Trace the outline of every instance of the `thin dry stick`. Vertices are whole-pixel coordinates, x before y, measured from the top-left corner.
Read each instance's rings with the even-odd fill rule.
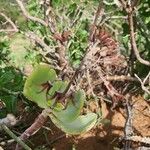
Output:
[[[11,137],[19,144],[26,150],[33,150],[27,145],[18,137],[5,125],[4,124],[2,125],[1,126],[6,133]]]
[[[101,79],[103,82],[108,91],[109,94],[112,98],[112,104],[113,104],[111,108],[112,111],[116,106],[116,105],[118,102],[119,101],[123,101],[125,99],[123,95],[119,93],[118,92],[114,87],[106,78],[103,74],[101,70],[101,68],[96,69],[98,70],[98,74]]]
[[[94,17],[93,24],[91,26],[89,39],[91,40],[89,41],[94,41],[95,40],[95,36],[97,31],[97,27],[96,26],[99,16],[101,16],[102,17],[104,10],[102,6],[103,3],[100,1],[96,12]]]
[[[127,140],[131,140],[132,141],[144,143],[150,145],[150,137],[146,137],[136,136],[130,136],[125,139]]]
[[[141,57],[139,52],[137,46],[135,38],[134,28],[133,17],[133,9],[131,5],[128,6],[130,7],[125,9],[128,14],[128,20],[130,29],[130,33],[131,45],[133,49],[134,53],[136,57],[139,62],[148,66],[150,66],[150,61],[145,60],[142,58]]]
[[[150,95],[150,91],[145,87],[145,85],[147,81],[150,76],[150,72],[149,72],[145,79],[142,81],[135,73],[135,76],[139,81],[141,83],[141,87],[143,91],[144,91]]]
[[[0,15],[4,17],[6,20],[6,21],[10,23],[10,25],[14,28],[12,29],[1,29],[0,32],[18,32],[19,31],[17,27],[14,22],[3,13],[0,13]]]
[[[126,9],[126,5],[127,3],[123,0],[119,0],[119,1],[124,9]]]
[[[93,24],[96,25],[99,17],[99,16],[103,17],[102,16],[104,12],[103,6],[103,2],[101,1],[99,1],[99,4],[95,15],[94,18]]]
[[[46,26],[47,28],[48,25],[45,21],[39,18],[31,16],[27,11],[24,6],[21,0],[16,0],[16,1],[18,4],[20,8],[23,13],[23,14],[26,18],[35,22],[37,22],[41,24],[42,25]]]
[[[45,43],[39,36],[32,32],[27,32],[29,33],[25,33],[25,36],[33,40],[41,46],[43,47],[44,51],[46,51],[48,53],[52,53],[56,52],[52,49],[46,44]]]
[[[55,17],[52,6],[52,1],[50,0],[48,1],[44,1],[43,8],[44,6],[44,10],[45,20],[47,22],[50,29],[51,33],[54,33],[52,34],[56,33],[56,26]]]
[[[106,78],[108,81],[126,81],[139,82],[139,80],[135,78],[134,77],[121,75],[122,76],[117,75],[111,76],[107,75]]]

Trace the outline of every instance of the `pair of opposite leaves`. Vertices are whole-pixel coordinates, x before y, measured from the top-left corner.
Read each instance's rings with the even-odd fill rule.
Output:
[[[83,90],[80,90],[75,92],[72,100],[69,100],[69,102],[67,105],[66,109],[63,109],[63,107],[61,103],[57,103],[57,105],[50,111],[52,112],[48,114],[54,124],[63,131],[67,133],[68,134],[80,134],[89,130],[95,125],[97,119],[97,115],[94,113],[89,113],[85,115],[80,115],[81,110],[83,107],[85,99],[85,94]],[[47,101],[47,97],[46,95],[48,94],[52,96],[54,95],[56,91],[63,92],[67,86],[68,83],[65,81],[61,81],[57,79],[57,76],[55,70],[50,68],[48,65],[44,64],[42,65],[38,65],[27,79],[25,83],[23,94],[30,100],[35,102],[38,106],[45,109],[50,108],[53,104],[55,100],[56,99],[48,99]],[[53,85],[52,86],[49,91],[43,90],[42,84],[49,82]]]

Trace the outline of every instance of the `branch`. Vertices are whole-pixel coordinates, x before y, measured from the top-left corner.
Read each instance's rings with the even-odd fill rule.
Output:
[[[14,115],[10,114],[6,114],[8,115],[4,118],[0,119],[0,131],[2,129],[12,138],[17,142],[26,150],[31,150],[31,148],[27,146],[24,142],[20,140],[21,139],[17,137],[7,126],[14,126],[17,122],[17,121]]]
[[[150,71],[143,81],[136,75],[138,74],[135,74],[135,76],[139,81],[141,83],[141,87],[143,90],[144,91],[150,95],[150,91],[145,87],[145,85],[147,81],[150,76]]]
[[[41,46],[42,46],[44,50],[48,53],[54,53],[54,50],[52,49],[46,44],[45,43],[39,36],[32,32],[27,32],[29,33],[25,33],[25,36],[33,40]]]
[[[128,4],[125,2],[125,0],[118,0],[119,2],[118,2],[118,6],[120,6],[120,4],[121,4],[124,9],[126,9],[126,4]],[[119,3],[120,2],[120,3]]]
[[[133,8],[130,3],[127,8],[123,3],[122,0],[119,0],[122,2],[122,6],[123,6],[128,15],[128,19],[130,31],[130,35],[131,45],[133,50],[136,57],[139,62],[148,66],[150,66],[150,61],[145,60],[142,58],[141,57],[138,49],[137,46],[135,38],[134,28],[133,13]]]
[[[23,14],[26,18],[35,22],[37,22],[41,24],[42,25],[46,26],[47,28],[48,25],[45,21],[39,18],[31,16],[27,11],[24,6],[21,0],[16,0],[16,1],[18,4]]]
[[[39,131],[39,130],[44,124],[47,120],[47,114],[49,110],[45,110],[47,109],[43,110],[44,111],[40,114],[39,115],[33,124],[28,128],[21,134],[20,139],[24,141],[28,139],[29,137],[33,135],[37,132]],[[19,146],[17,143],[16,148],[15,150],[19,150],[20,148],[20,144]]]
[[[56,33],[56,25],[54,24],[56,24],[54,20],[55,17],[53,16],[55,16],[52,10],[52,1],[48,1],[44,0],[45,1],[41,1],[41,3],[40,3],[44,10],[44,19],[45,21],[48,25],[52,34]]]
[[[1,125],[1,126],[6,133],[11,137],[18,143],[26,150],[33,150],[21,140],[20,139],[20,138],[15,135],[6,125]]]
[[[18,32],[19,31],[17,27],[14,22],[3,13],[0,13],[0,15],[4,17],[6,20],[6,21],[10,23],[10,25],[14,28],[12,29],[1,29],[0,32]]]
[[[134,77],[121,75],[122,76],[117,75],[111,76],[107,75],[106,78],[108,81],[126,81],[139,82],[139,80],[135,78]]]
[[[129,136],[133,135],[132,122],[133,115],[132,112],[132,107],[129,103],[129,101],[127,98],[126,102],[126,106],[127,116],[125,126],[124,133],[125,137],[123,138],[127,139]],[[130,142],[129,141],[125,141],[124,149],[126,150],[130,149]]]
[[[130,136],[125,139],[127,140],[131,140],[132,141],[139,142],[150,145],[150,137],[146,137],[136,136]]]
[[[116,106],[116,105],[118,102],[119,101],[124,100],[125,99],[123,95],[120,93],[118,93],[118,92],[114,87],[109,81],[108,82],[105,76],[104,76],[101,70],[101,68],[96,69],[98,70],[98,74],[101,79],[103,82],[108,91],[109,94],[112,98],[113,105],[111,109],[113,110]]]

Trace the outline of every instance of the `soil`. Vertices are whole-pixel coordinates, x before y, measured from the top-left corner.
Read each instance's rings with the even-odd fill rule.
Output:
[[[109,105],[108,107],[104,101],[101,105],[102,106],[101,111],[102,109],[103,118],[107,119],[110,121],[108,123],[104,124],[100,124],[96,127],[88,132],[78,136],[67,136],[61,131],[57,128],[55,126],[50,120],[47,123],[40,131],[30,138],[30,142],[27,142],[29,146],[31,146],[34,150],[35,146],[36,148],[39,146],[44,146],[49,150],[53,149],[54,150],[113,150],[116,148],[122,148],[123,144],[121,140],[124,135],[124,128],[126,120],[126,112],[124,108],[118,108],[117,110],[111,111]],[[150,105],[141,97],[140,96],[132,98],[133,110],[133,125],[134,135],[138,135],[143,137],[147,137],[150,136]],[[36,117],[37,116],[31,116],[29,113],[28,115],[24,121],[24,123],[29,124],[33,123],[33,122]],[[14,149],[14,147],[15,143],[13,143],[8,146],[3,148],[7,150],[11,149],[10,150]],[[140,143],[133,143],[133,149],[136,149],[139,145],[140,147]],[[95,109],[95,105],[93,103],[93,109]]]

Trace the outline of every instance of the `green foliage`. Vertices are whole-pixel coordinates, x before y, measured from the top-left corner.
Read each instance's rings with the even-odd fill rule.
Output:
[[[78,66],[80,63],[81,58],[82,58],[87,46],[87,40],[88,42],[87,36],[88,38],[88,33],[86,27],[86,22],[82,22],[84,23],[80,26],[82,28],[79,28],[76,32],[76,33],[72,39],[70,40],[70,44],[69,49],[71,62],[72,62],[74,67],[78,67]]]
[[[1,12],[2,12],[14,22],[17,20],[17,24],[19,25],[20,29],[25,29],[27,26],[25,17],[23,16],[22,15],[18,7],[17,6],[16,1],[14,0],[1,0],[0,3],[0,8]],[[3,22],[7,21],[1,16],[0,17],[0,21],[5,21]],[[1,28],[1,24],[0,26]]]
[[[16,10],[16,4],[14,0],[1,0],[0,3],[0,10],[4,13],[8,15],[8,17],[12,18],[13,20],[17,20],[18,18],[19,12],[17,8]],[[1,16],[0,19],[2,19]]]
[[[17,112],[17,103],[19,99],[18,98],[18,94],[22,92],[24,83],[22,75],[18,72],[12,67],[6,67],[4,68],[0,68],[0,97],[1,101],[3,101],[4,102],[6,106],[5,108],[1,110],[0,117],[1,118],[7,115],[7,113],[12,113],[16,114]]]
[[[13,38],[12,36],[10,43],[9,41],[9,54],[8,58],[10,59],[10,63],[14,65],[15,67],[22,68],[26,65],[28,64],[32,64],[36,63],[36,58],[35,56],[39,54],[32,50],[32,48],[33,48],[31,44],[29,39],[28,39],[24,36],[22,34],[18,34],[18,33],[14,35],[13,34]],[[32,53],[32,55],[30,56],[29,57],[30,53]],[[31,56],[34,56],[33,59]]]
[[[26,58],[30,52],[28,49],[30,49],[30,41],[26,39],[20,34],[16,34],[12,36],[11,37],[11,41],[9,37],[4,34],[1,34],[0,39],[0,100],[4,102],[6,106],[6,107],[0,109],[0,118],[3,117],[4,117],[8,114],[6,113],[12,113],[16,114],[18,110],[17,104],[19,100],[19,99],[18,95],[22,93],[24,82],[23,75],[21,71],[25,65],[32,64],[33,64],[37,61],[36,60],[35,58],[31,60]],[[34,59],[35,61],[35,62],[33,61]]]
[[[7,57],[9,53],[9,40],[5,37],[7,36],[3,36],[3,39],[0,38],[0,65],[3,66],[4,66],[7,61]]]
[[[39,1],[37,0],[29,0],[28,2],[27,9],[30,14],[31,15],[42,19],[43,17],[44,19],[44,14],[42,9],[41,11],[41,8],[39,4]],[[40,36],[44,36],[50,34],[50,31],[46,28],[38,23],[32,21],[28,21],[30,22],[27,22],[27,28],[25,28],[31,31],[33,31]]]
[[[150,95],[147,93],[144,94],[144,99],[146,100],[150,100]]]

